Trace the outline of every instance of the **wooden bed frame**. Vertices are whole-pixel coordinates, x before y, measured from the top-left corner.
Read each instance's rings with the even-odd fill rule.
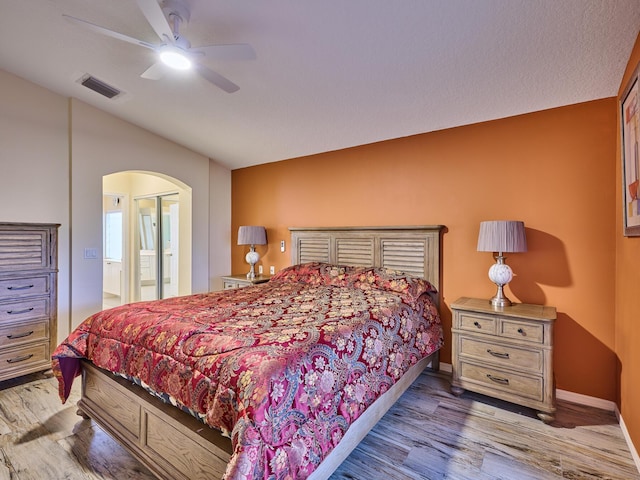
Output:
[[[232,452],[230,440],[186,413],[157,399],[140,387],[96,367],[87,361],[83,361],[81,398],[78,403],[78,413],[86,418],[91,418],[160,479],[208,480],[222,477]],[[444,226],[406,227],[291,228],[292,264],[316,261],[345,265],[382,266],[415,274],[427,278],[440,292],[441,276],[441,238]],[[326,480],[427,366],[439,370],[439,351],[415,365],[353,423],[339,444],[311,475],[310,480]]]

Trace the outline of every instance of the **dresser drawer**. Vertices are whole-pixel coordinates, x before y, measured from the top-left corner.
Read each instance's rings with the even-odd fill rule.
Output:
[[[50,365],[50,358],[49,343],[46,341],[22,347],[0,350],[0,375],[6,374],[9,371],[15,370],[20,371],[28,371],[33,368]]]
[[[537,374],[543,373],[544,358],[541,350],[521,348],[480,340],[476,338],[461,336],[459,356],[478,360],[482,363],[489,363],[497,366],[501,366]]]
[[[493,316],[477,314],[473,313],[461,312],[459,314],[459,329],[464,330],[494,335],[497,330],[497,319]]]
[[[467,363],[463,361],[460,365],[460,379],[463,381],[469,381],[481,384],[493,390],[507,392],[519,397],[528,398],[532,400],[539,401],[543,401],[543,382],[541,377],[528,376],[517,373],[511,373],[498,369]]]
[[[13,298],[30,295],[46,295],[49,291],[49,276],[36,276],[38,277],[12,278],[0,279],[0,299],[7,298]]]
[[[4,224],[0,230],[0,272],[7,271],[11,272],[46,268],[50,267],[52,258],[49,254],[51,250],[52,237],[50,229],[45,227],[25,228],[21,227],[13,228]]]
[[[8,326],[0,327],[0,348],[4,348],[11,347],[30,342],[49,339],[49,334],[48,329],[49,325],[49,321],[43,320],[43,321],[24,324],[24,323]]]
[[[517,339],[540,344],[544,343],[544,328],[542,324],[518,320],[508,319],[504,318],[500,323],[500,328],[499,335],[505,337]]]
[[[0,303],[0,325],[9,321],[23,321],[49,316],[49,298],[37,298],[35,299],[27,299],[20,301]]]

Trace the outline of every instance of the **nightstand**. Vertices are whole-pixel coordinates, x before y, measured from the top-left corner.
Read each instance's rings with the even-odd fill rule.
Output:
[[[463,394],[465,389],[535,409],[539,418],[546,423],[553,421],[555,410],[555,385],[553,373],[553,327],[557,312],[554,307],[526,304],[515,304],[509,307],[495,309],[488,300],[463,297],[450,304],[453,312],[452,337],[452,372],[451,392],[457,395]]]
[[[253,279],[251,280],[247,278],[246,274],[242,274],[240,275],[231,275],[222,277],[223,285],[223,289],[231,289],[240,288],[252,285],[263,283],[269,281],[271,277],[270,275],[258,275]]]

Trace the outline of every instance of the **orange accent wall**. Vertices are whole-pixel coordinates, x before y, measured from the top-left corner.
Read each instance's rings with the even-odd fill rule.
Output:
[[[271,264],[278,269],[290,265],[288,226],[357,226],[446,224],[448,231],[444,234],[443,313],[447,345],[443,351],[443,362],[450,362],[451,320],[450,303],[460,296],[492,297],[496,289],[486,276],[493,259],[490,253],[476,252],[477,234],[481,220],[512,219],[525,221],[529,252],[510,255],[507,261],[517,275],[505,291],[512,300],[557,306],[558,312],[555,340],[555,357],[557,388],[610,400],[617,398],[614,322],[614,287],[616,234],[619,230],[616,198],[616,98],[611,98],[498,120],[232,171],[232,273],[243,273],[249,268],[244,261],[245,248],[236,245],[237,226],[248,224],[266,225],[269,245],[258,248],[266,272]],[[280,253],[279,241],[287,240],[287,252]]]
[[[640,292],[640,237],[624,237],[622,233],[623,229],[622,214],[622,180],[616,182],[616,254],[616,293],[615,304],[616,322],[615,326],[616,340],[616,351],[618,359],[619,392],[620,396],[619,401],[620,410],[629,434],[637,450],[640,447],[640,304],[638,292]],[[639,34],[620,87],[619,99],[636,66],[640,61],[640,36]],[[617,163],[616,179],[622,179],[621,159]],[[621,141],[617,143],[617,158],[621,158]],[[618,121],[618,139],[620,139],[620,126]]]

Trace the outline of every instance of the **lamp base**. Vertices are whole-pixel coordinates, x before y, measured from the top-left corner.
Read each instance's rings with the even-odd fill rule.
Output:
[[[245,259],[250,265],[250,270],[247,274],[247,279],[254,280],[256,276],[255,273],[255,265],[259,260],[259,254],[255,250],[255,246],[251,244],[250,250],[246,255]]]
[[[501,252],[496,257],[496,263],[491,266],[488,276],[497,286],[497,291],[494,297],[491,298],[490,303],[495,308],[501,308],[511,306],[512,302],[504,295],[503,287],[510,282],[513,277],[512,269],[506,264],[504,262],[505,257],[504,257]]]
[[[491,305],[495,308],[502,308],[512,306],[512,302],[508,298],[504,296],[500,297],[497,295],[493,297],[490,300]]]

